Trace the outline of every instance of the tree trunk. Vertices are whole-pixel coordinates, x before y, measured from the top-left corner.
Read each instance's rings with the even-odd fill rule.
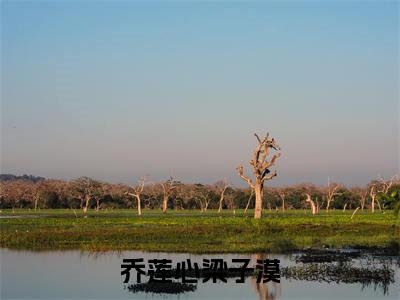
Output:
[[[166,213],[168,204],[168,197],[164,196],[163,199],[163,203],[162,212],[165,213]]]
[[[83,209],[84,216],[86,219],[88,210],[90,200],[90,196],[91,195],[87,194],[85,196],[85,207]]]
[[[327,202],[326,211],[328,212],[329,211],[330,203],[331,202],[328,198]]]
[[[254,187],[255,195],[255,209],[254,218],[256,219],[260,219],[262,216],[262,205],[263,187],[263,183],[258,180],[257,181]]]
[[[140,196],[137,196],[138,204],[138,215],[141,215],[142,214],[141,209],[141,201]]]
[[[251,199],[254,193],[254,191],[252,190],[249,198],[244,211],[246,213],[250,204]]]
[[[373,213],[375,209],[375,196],[370,197],[372,198],[371,209]]]
[[[351,217],[352,220],[354,216],[359,209],[361,207],[357,207],[354,211]]]
[[[377,197],[376,201],[378,205],[379,210],[382,211],[382,210],[379,199]]]
[[[309,202],[311,206],[311,210],[313,215],[315,215],[317,212],[317,208],[314,202],[311,198],[310,194],[307,194],[307,197],[306,202]]]

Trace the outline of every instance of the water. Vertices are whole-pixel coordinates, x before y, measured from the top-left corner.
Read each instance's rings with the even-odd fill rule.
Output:
[[[53,251],[39,252],[17,251],[1,249],[1,299],[159,299],[312,299],[400,299],[400,266],[398,257],[353,257],[344,262],[338,262],[336,257],[332,262],[315,263],[308,261],[299,262],[301,256],[275,255],[205,255],[154,253],[134,251],[95,253],[76,251]],[[120,276],[122,258],[144,258],[145,262],[149,259],[171,259],[173,267],[179,262],[190,258],[192,262],[198,262],[201,267],[203,258],[223,258],[230,266],[232,258],[250,258],[253,266],[257,258],[280,259],[281,272],[285,271],[286,275],[280,277],[281,283],[273,283],[257,284],[255,278],[251,276],[247,277],[244,283],[235,283],[236,278],[228,278],[227,283],[198,283],[193,291],[177,294],[156,294],[140,292],[133,293],[123,284],[124,276]],[[328,266],[326,274],[319,271],[313,274],[308,272],[312,263],[316,266]],[[136,273],[131,271],[131,284],[136,284]],[[361,270],[360,277],[354,275]],[[368,276],[376,276],[370,280]],[[301,267],[295,270],[291,267]],[[317,273],[317,278],[311,280]],[[324,282],[333,280],[337,282]]]

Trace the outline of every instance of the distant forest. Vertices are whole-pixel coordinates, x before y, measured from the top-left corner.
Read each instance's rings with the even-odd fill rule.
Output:
[[[31,175],[27,175],[25,174],[21,176],[17,176],[12,174],[0,174],[0,181],[20,180],[26,180],[34,182],[45,180],[45,178],[43,177],[35,176]]]
[[[0,174],[0,208],[28,208],[32,209],[49,208],[96,209],[138,208],[139,201],[142,209],[170,209],[174,210],[197,209],[204,211],[208,209],[239,209],[254,208],[254,196],[250,188],[241,188],[230,185],[225,181],[219,181],[211,185],[183,183],[172,178],[162,182],[147,182],[143,178],[135,187],[124,184],[113,184],[85,177],[67,181],[63,180],[50,179],[29,175],[17,176],[9,174]],[[396,176],[389,180],[382,179],[373,180],[366,186],[348,188],[340,184],[332,183],[326,186],[318,186],[311,184],[303,184],[281,187],[265,187],[263,195],[263,208],[272,210],[299,209],[305,209],[310,207],[306,200],[308,195],[313,199],[319,209],[353,209],[357,207],[361,209],[371,209],[371,203],[375,202],[375,209],[380,209],[381,205],[377,199],[377,195],[381,192],[388,193],[395,190],[400,191],[400,181]]]

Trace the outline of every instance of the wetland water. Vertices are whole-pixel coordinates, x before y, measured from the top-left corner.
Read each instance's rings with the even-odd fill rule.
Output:
[[[400,299],[400,264],[399,257],[383,256],[353,252],[337,254],[303,253],[287,255],[269,254],[228,254],[202,255],[130,251],[98,253],[75,251],[50,251],[36,252],[1,249],[1,299],[171,299],[333,299]],[[147,259],[171,259],[173,267],[177,263],[188,259],[201,265],[204,258],[223,258],[230,266],[232,259],[251,258],[250,266],[254,266],[257,258],[280,259],[281,283],[270,282],[258,285],[254,276],[247,276],[244,283],[235,283],[236,278],[227,278],[227,283],[200,282],[185,292],[178,287],[175,291],[159,294],[131,289],[136,282],[136,272],[131,269],[131,279],[128,285],[124,284],[124,276],[121,276],[122,258],[143,258],[148,270]],[[146,277],[142,277],[144,283]]]

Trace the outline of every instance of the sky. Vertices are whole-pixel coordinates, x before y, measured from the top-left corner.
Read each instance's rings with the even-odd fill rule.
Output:
[[[326,184],[328,179],[350,186],[367,183],[381,175],[387,177],[399,173],[399,1],[267,1],[263,2],[203,1],[64,1],[1,1],[1,173],[30,174],[52,178],[69,179],[86,176],[111,182],[135,183],[142,175],[153,181],[163,180],[171,175],[184,182],[212,183],[225,177],[234,185],[245,185],[234,169],[242,163],[247,174],[252,175],[248,163],[256,145],[255,132],[262,136],[268,131],[282,147],[282,156],[275,165],[279,175],[267,184],[278,186],[300,183]]]

